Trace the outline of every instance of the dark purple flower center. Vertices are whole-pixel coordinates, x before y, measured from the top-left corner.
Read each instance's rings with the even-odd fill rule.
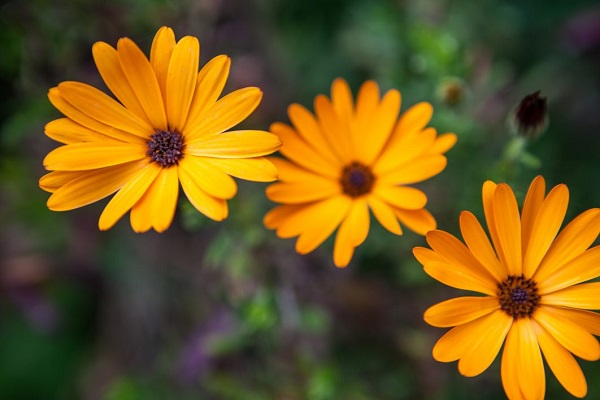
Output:
[[[356,160],[345,167],[342,171],[340,182],[344,193],[352,197],[357,197],[369,193],[375,181],[375,177],[369,168]]]
[[[157,130],[157,132],[151,135],[150,139],[147,143],[148,150],[147,155],[151,157],[152,161],[157,163],[163,167],[169,167],[177,163],[183,156],[182,152],[184,144],[182,135],[177,130],[171,131]]]
[[[539,304],[541,297],[538,293],[537,283],[531,279],[526,279],[523,274],[519,276],[509,275],[506,280],[498,284],[498,296],[501,308],[510,316],[516,319],[531,316]]]

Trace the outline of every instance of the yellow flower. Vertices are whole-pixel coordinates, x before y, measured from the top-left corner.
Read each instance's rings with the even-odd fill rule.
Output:
[[[282,204],[269,212],[264,219],[265,226],[276,231],[280,238],[298,237],[295,249],[302,254],[311,252],[331,235],[338,226],[333,257],[336,266],[343,267],[349,263],[355,250],[367,237],[370,223],[369,208],[382,226],[394,234],[402,235],[399,221],[412,230],[422,235],[436,226],[435,219],[425,208],[427,197],[423,192],[407,185],[425,180],[439,173],[445,168],[447,161],[443,154],[457,142],[454,133],[438,136],[435,129],[427,126],[432,115],[432,105],[424,102],[411,107],[398,120],[401,98],[397,90],[389,90],[381,100],[378,85],[372,81],[365,82],[359,90],[355,106],[348,84],[341,78],[332,83],[332,101],[323,95],[317,96],[314,102],[315,116],[299,104],[293,104],[287,109],[293,127],[280,123],[271,124],[270,130],[281,138],[283,144],[280,151],[287,159],[269,158],[278,167],[280,181],[269,186],[266,192],[269,199]]]
[[[448,233],[438,230],[427,233],[426,239],[431,248],[414,248],[414,254],[424,267],[425,272],[442,283],[460,289],[478,292],[486,295],[454,298],[433,306],[424,313],[425,322],[437,327],[455,327],[440,338],[433,350],[433,358],[444,363],[458,360],[458,369],[464,376],[475,376],[486,370],[496,357],[503,343],[501,373],[504,389],[509,399],[543,399],[545,392],[545,378],[542,354],[554,374],[567,391],[577,397],[585,397],[587,390],[586,379],[572,354],[586,360],[599,360],[600,344],[593,335],[600,335],[600,314],[588,310],[600,309],[600,282],[582,283],[600,276],[600,245],[590,248],[600,233],[600,208],[593,208],[579,215],[559,233],[567,208],[569,195],[567,187],[562,184],[555,187],[545,197],[545,181],[540,175],[531,184],[520,215],[515,197],[509,185],[486,181],[483,186],[483,206],[491,241],[474,215],[465,210],[460,216],[460,229],[466,245]]]
[[[149,60],[134,42],[127,38],[119,39],[116,49],[103,42],[95,43],[92,50],[94,59],[101,76],[118,101],[93,87],[79,82],[64,82],[49,91],[50,102],[67,117],[49,122],[45,128],[46,135],[64,145],[50,152],[44,160],[44,166],[51,172],[40,179],[40,188],[52,193],[47,204],[52,211],[63,211],[85,206],[117,192],[104,209],[99,220],[100,230],[110,229],[128,210],[133,231],[143,232],[152,228],[161,233],[170,226],[175,212],[180,183],[187,198],[201,213],[214,220],[221,221],[229,215],[226,200],[236,195],[237,187],[231,176],[254,181],[274,181],[277,176],[276,168],[263,156],[278,150],[280,140],[272,133],[256,130],[226,131],[244,120],[259,104],[262,94],[258,88],[251,87],[235,91],[218,100],[229,73],[230,59],[224,55],[213,58],[199,71],[199,43],[196,38],[187,36],[176,42],[173,30],[163,26],[154,37]]]

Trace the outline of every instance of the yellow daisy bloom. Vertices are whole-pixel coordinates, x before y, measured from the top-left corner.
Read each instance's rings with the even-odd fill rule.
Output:
[[[333,258],[336,266],[343,267],[349,263],[355,250],[367,237],[370,223],[369,208],[382,226],[394,234],[401,235],[400,221],[415,232],[422,235],[436,226],[435,218],[424,208],[428,197],[421,191],[407,185],[425,180],[439,173],[445,168],[447,161],[443,154],[455,144],[457,136],[451,133],[438,136],[435,129],[427,126],[433,113],[432,105],[423,102],[411,107],[398,119],[402,97],[397,90],[390,90],[381,99],[378,85],[372,81],[365,82],[359,90],[355,105],[348,83],[342,79],[336,79],[332,85],[332,100],[321,94],[315,98],[314,105],[316,116],[300,105],[292,104],[287,110],[293,127],[279,122],[271,125],[270,130],[280,138],[283,144],[280,151],[286,158],[269,158],[279,169],[279,182],[270,185],[265,192],[269,199],[282,204],[266,214],[264,224],[282,238],[298,237],[295,250],[302,254],[309,253],[322,243],[339,227],[335,240]]]
[[[433,306],[424,313],[425,322],[437,327],[454,327],[438,340],[433,349],[433,357],[440,362],[458,361],[458,369],[463,376],[476,376],[488,368],[504,344],[501,363],[501,376],[505,392],[510,399],[543,399],[545,394],[545,377],[542,354],[555,376],[568,392],[577,397],[584,397],[587,392],[587,384],[581,369],[572,354],[586,360],[600,360],[600,344],[593,335],[600,335],[600,314],[589,310],[600,310],[600,282],[582,283],[600,276],[600,245],[590,248],[600,233],[600,208],[594,208],[581,213],[559,233],[568,206],[569,192],[564,184],[557,185],[546,196],[545,181],[540,175],[530,185],[520,216],[516,199],[509,185],[486,181],[483,186],[483,206],[491,242],[475,216],[466,210],[460,214],[460,228],[465,244],[448,233],[438,230],[427,233],[426,238],[432,249],[417,247],[413,252],[424,267],[425,272],[442,283],[460,289],[478,292],[485,296],[458,297]]]
[[[64,145],[50,152],[44,159],[44,167],[51,172],[40,179],[40,188],[52,193],[46,205],[53,211],[66,211],[90,204],[117,192],[104,209],[99,220],[100,230],[110,229],[129,209],[131,225],[135,232],[145,232],[152,228],[161,233],[170,226],[175,212],[180,183],[187,198],[204,215],[219,222],[228,216],[227,200],[236,195],[237,185],[231,176],[254,181],[274,181],[278,175],[276,169],[264,156],[276,151],[281,144],[277,136],[265,131],[253,130],[226,131],[244,120],[259,104],[263,93],[257,88],[251,87],[237,90],[219,99],[229,73],[230,59],[224,55],[213,58],[198,72],[200,44],[196,38],[187,36],[176,42],[173,30],[163,26],[154,37],[149,60],[134,42],[127,38],[119,39],[116,49],[103,42],[95,43],[92,50],[95,62],[102,78],[117,100],[91,86],[77,82],[64,82],[49,91],[49,100],[65,117],[49,122],[45,128],[46,135]]]

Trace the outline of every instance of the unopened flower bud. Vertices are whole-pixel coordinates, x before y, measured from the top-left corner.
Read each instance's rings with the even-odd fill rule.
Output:
[[[546,130],[549,120],[547,110],[547,98],[540,96],[540,91],[537,91],[524,97],[514,108],[509,117],[509,122],[514,133],[529,139],[534,139],[540,136]]]

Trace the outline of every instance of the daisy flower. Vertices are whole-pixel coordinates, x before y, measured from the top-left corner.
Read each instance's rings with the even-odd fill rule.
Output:
[[[433,357],[440,362],[458,361],[458,370],[465,376],[476,376],[488,368],[504,344],[501,362],[501,374],[504,390],[510,399],[543,399],[545,394],[545,376],[542,354],[557,379],[568,392],[577,397],[585,397],[587,390],[586,380],[573,354],[585,360],[599,360],[600,344],[593,335],[600,335],[600,314],[589,310],[600,310],[600,282],[582,283],[600,276],[600,245],[590,248],[600,233],[600,208],[593,208],[582,213],[560,231],[568,207],[569,193],[565,184],[556,185],[546,196],[545,180],[539,175],[530,185],[520,216],[515,196],[509,186],[488,181],[483,184],[483,206],[491,242],[475,216],[466,210],[460,216],[460,228],[465,244],[450,234],[440,230],[431,231],[425,236],[432,249],[417,247],[413,252],[424,267],[425,272],[442,283],[460,289],[478,292],[484,296],[458,297],[433,306],[424,313],[425,322],[437,327],[452,327],[433,347]]]
[[[253,181],[274,181],[278,175],[276,169],[264,156],[276,151],[280,145],[279,139],[271,133],[258,130],[226,131],[245,119],[259,104],[262,94],[258,88],[251,87],[237,90],[219,99],[229,73],[230,59],[224,55],[213,58],[199,71],[199,41],[194,37],[187,36],[176,42],[173,30],[163,26],[154,37],[149,60],[132,40],[125,38],[119,39],[116,49],[101,41],[93,44],[92,53],[100,75],[116,99],[89,85],[77,82],[64,82],[49,91],[49,100],[65,117],[49,122],[45,128],[46,135],[63,144],[45,157],[43,164],[51,172],[40,179],[40,188],[52,193],[46,205],[53,211],[65,211],[84,206],[116,193],[107,204],[99,219],[99,229],[108,230],[130,209],[130,223],[135,232],[144,232],[153,229],[161,233],[170,226],[176,209],[180,182],[184,193],[197,210],[213,220],[220,221],[228,216],[227,200],[236,194],[237,186],[232,176]]]
[[[401,223],[420,235],[436,227],[435,218],[424,208],[427,201],[425,193],[408,185],[426,180],[440,173],[448,162],[443,154],[455,144],[456,136],[451,133],[438,136],[435,129],[427,126],[433,113],[430,103],[422,102],[410,108],[398,119],[402,97],[397,90],[390,90],[381,99],[378,85],[372,81],[365,82],[359,90],[355,105],[347,82],[338,78],[332,85],[332,100],[321,94],[314,101],[315,115],[300,105],[292,104],[287,111],[293,126],[275,122],[269,129],[280,138],[283,144],[280,151],[287,159],[270,157],[279,170],[279,182],[270,185],[266,191],[268,199],[281,204],[266,214],[263,223],[281,238],[298,237],[295,250],[302,254],[309,253],[321,244],[338,228],[334,244],[333,259],[336,266],[343,267],[350,263],[354,250],[367,238],[370,222],[369,209],[381,225],[394,234],[402,235]]]

